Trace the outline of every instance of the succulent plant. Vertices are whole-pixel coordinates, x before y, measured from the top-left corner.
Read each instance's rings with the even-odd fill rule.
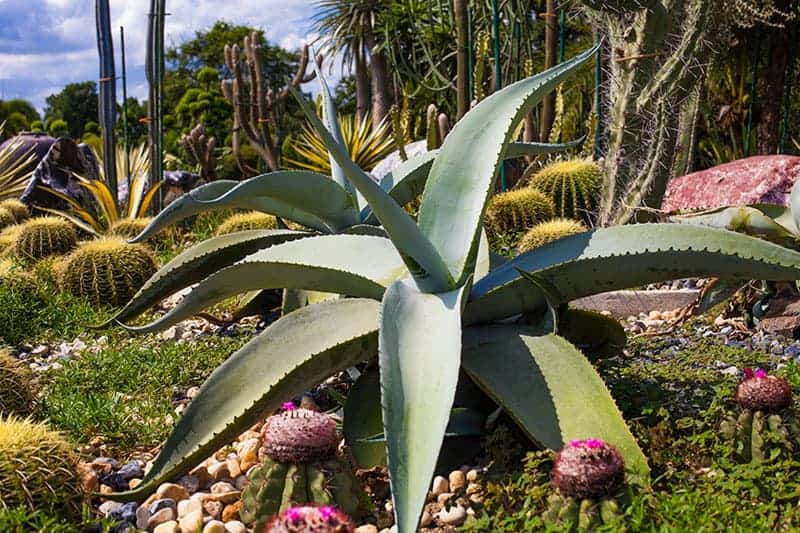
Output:
[[[599,166],[591,160],[583,159],[574,159],[554,162],[544,167],[531,178],[530,186],[540,190],[551,198],[555,206],[555,212],[557,216],[574,219],[589,220],[597,204],[597,199],[600,189],[601,172]]]
[[[327,505],[323,506],[298,506],[288,508],[273,518],[263,529],[263,533],[353,533],[354,525],[348,516],[334,507]]]
[[[15,242],[15,253],[18,259],[27,262],[36,261],[50,256],[64,254],[70,251],[76,246],[78,238],[73,225],[63,218],[57,217],[43,217],[32,219],[24,223],[20,229]]]
[[[27,206],[19,200],[13,199],[9,199],[0,201],[0,208],[4,208],[11,212],[14,217],[16,222],[19,223],[29,218],[30,216],[30,212]]]
[[[128,301],[157,270],[157,263],[151,251],[143,245],[129,244],[120,238],[111,237],[85,243],[79,247],[66,258],[60,271],[59,282],[63,289],[76,296],[85,297],[95,305],[105,305],[118,306]]]
[[[627,335],[623,326],[615,319],[597,312],[580,309],[567,309],[559,312],[558,333],[583,351],[587,358],[593,361],[600,358],[611,357],[621,354],[627,344]]]
[[[586,440],[573,440],[561,449],[555,460],[552,472],[552,484],[558,491],[548,499],[549,506],[544,517],[545,523],[568,525],[573,529],[588,530],[607,522],[620,515],[617,498],[625,480],[625,470],[623,458],[616,448],[598,439]]]
[[[520,234],[537,224],[551,219],[554,215],[554,203],[543,193],[533,188],[524,188],[496,194],[490,201],[487,207],[484,224],[490,238],[509,233]]]
[[[109,229],[108,235],[120,237],[126,239],[131,239],[137,236],[145,229],[152,219],[148,217],[139,217],[135,218],[121,218],[112,224]]]
[[[15,225],[9,226],[0,230],[0,258],[4,258],[15,253],[15,245],[17,237],[21,228],[21,225],[17,224]]]
[[[21,416],[29,416],[33,410],[36,402],[32,381],[32,372],[11,355],[7,349],[0,347],[0,416],[16,415]]]
[[[549,243],[567,236],[583,232],[588,230],[584,224],[575,220],[563,218],[558,218],[536,224],[527,231],[520,241],[518,247],[518,253],[524,253]]]
[[[328,415],[302,408],[298,409],[291,403],[285,403],[283,412],[272,416],[266,421],[263,432],[263,444],[258,456],[264,462],[251,473],[250,482],[243,492],[240,515],[246,523],[256,522],[255,530],[260,531],[270,518],[279,511],[285,511],[296,504],[336,505],[349,514],[355,516],[362,515],[368,505],[366,497],[346,461],[335,454],[339,441],[335,422]]]
[[[764,370],[745,368],[745,378],[736,386],[735,399],[741,410],[740,415],[727,417],[720,426],[720,433],[725,440],[732,443],[734,458],[742,462],[760,462],[797,449],[800,444],[800,424],[791,408],[793,403],[791,387],[784,379],[768,375]]]
[[[0,206],[0,230],[5,228],[16,224],[16,219],[14,215],[11,211],[4,207]]]
[[[0,274],[0,325],[0,339],[9,344],[14,345],[28,338],[30,334],[39,325],[39,310],[44,303],[37,281],[30,273],[10,269]]]
[[[234,214],[222,222],[218,228],[216,234],[219,235],[224,235],[235,232],[259,229],[278,229],[277,221],[275,216],[256,211]]]
[[[46,425],[11,416],[4,417],[0,416],[0,478],[4,481],[0,485],[0,509],[20,506],[33,510],[45,510],[56,511],[63,517],[78,517],[82,497],[76,469],[77,459],[70,444],[60,434],[49,429]]]

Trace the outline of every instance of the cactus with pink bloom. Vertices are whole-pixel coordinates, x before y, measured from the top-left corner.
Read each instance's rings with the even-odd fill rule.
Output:
[[[304,525],[298,529],[291,529],[292,517],[298,517],[297,524],[324,524],[327,519],[316,520],[321,516],[335,517],[347,515],[361,516],[370,504],[346,460],[336,454],[340,440],[335,421],[328,415],[307,409],[297,407],[291,402],[285,402],[280,413],[268,418],[264,426],[262,446],[258,454],[263,463],[250,473],[250,482],[242,494],[241,519],[247,523],[255,523],[255,531],[286,532],[303,531],[318,532],[336,531],[346,532],[352,529],[312,529]],[[280,512],[280,516],[275,517],[264,530],[266,523]],[[342,512],[331,506],[336,505]]]
[[[326,505],[324,506],[295,506],[287,509],[272,518],[263,530],[264,533],[353,533],[354,525],[347,515],[333,506]],[[255,531],[262,531],[258,527]]]
[[[620,453],[615,447],[599,439],[587,439],[585,440],[572,440],[558,453],[553,466],[551,482],[557,492],[548,499],[549,507],[544,516],[545,523],[562,527],[583,530],[592,529],[612,520],[620,514],[620,505],[617,499],[625,482],[625,471],[624,462]]]
[[[800,425],[794,414],[792,407],[793,402],[791,387],[785,380],[768,374],[764,369],[744,368],[744,379],[736,386],[735,399],[742,412],[737,416],[730,416],[723,421],[720,427],[720,433],[724,439],[732,443],[734,458],[741,462],[759,462],[771,459],[797,448],[800,443]]]

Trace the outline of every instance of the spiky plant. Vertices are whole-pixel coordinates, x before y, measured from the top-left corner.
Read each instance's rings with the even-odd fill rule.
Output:
[[[542,222],[531,227],[522,238],[519,243],[518,248],[518,253],[524,253],[567,236],[587,231],[587,227],[582,223],[575,220],[563,218],[559,218]]]
[[[554,201],[556,216],[574,219],[589,220],[596,209],[601,181],[601,172],[599,166],[591,160],[585,159],[573,159],[554,162],[544,167],[531,178],[530,186],[540,190],[548,195]]]
[[[0,416],[16,415],[21,416],[30,416],[36,404],[32,372],[18,360],[12,356],[7,348],[0,347]]]
[[[768,375],[764,370],[745,368],[745,378],[736,386],[735,399],[741,411],[738,417],[731,416],[722,422],[719,433],[733,445],[734,457],[742,462],[759,462],[772,459],[780,455],[789,453],[797,449],[800,444],[800,424],[792,408],[793,402],[791,387],[784,379]]]
[[[650,468],[598,374],[582,353],[558,335],[506,319],[527,313],[551,313],[572,300],[600,292],[677,278],[716,275],[729,278],[800,279],[800,254],[765,241],[722,230],[666,224],[622,226],[578,234],[517,257],[492,270],[482,228],[483,214],[503,159],[543,149],[542,145],[511,142],[524,117],[557,85],[596,54],[596,47],[545,72],[498,90],[469,111],[452,129],[437,154],[426,154],[433,165],[416,183],[426,183],[417,222],[403,210],[398,187],[414,192],[401,173],[424,165],[414,158],[379,184],[353,162],[335,133],[336,121],[324,125],[299,91],[294,94],[334,159],[334,176],[305,189],[282,173],[267,174],[240,184],[224,184],[178,200],[157,217],[146,232],[209,207],[256,207],[295,219],[312,211],[320,215],[307,226],[318,228],[340,216],[369,222],[373,216],[383,227],[354,223],[325,232],[347,230],[347,234],[305,235],[285,243],[287,232],[239,232],[204,242],[172,261],[114,318],[124,322],[139,315],[163,296],[190,284],[199,283],[176,307],[149,324],[128,329],[138,332],[158,331],[236,293],[258,289],[287,288],[348,295],[286,313],[233,355],[211,375],[177,423],[147,475],[135,490],[108,496],[117,500],[140,499],[152,493],[162,481],[180,476],[280,404],[357,363],[377,359],[380,370],[380,401],[397,532],[415,532],[448,424],[461,370],[492,397],[534,442],[555,450],[573,439],[600,438],[618,448],[632,479],[647,484]],[[335,117],[332,97],[321,78],[325,117]]]
[[[114,236],[128,239],[132,239],[141,233],[153,219],[149,217],[137,217],[135,218],[125,218],[118,220],[111,225],[108,232],[110,236]]]
[[[61,516],[79,518],[81,499],[80,486],[76,472],[77,458],[73,451],[71,444],[58,433],[49,429],[46,425],[11,416],[0,416],[0,477],[3,481],[0,485],[0,509],[5,508],[22,507],[32,510],[45,510],[58,512]]]
[[[536,224],[549,220],[554,216],[554,204],[544,193],[532,188],[523,188],[497,194],[492,198],[487,207],[484,224],[490,238],[509,233],[520,234],[525,232]]]
[[[273,518],[263,529],[263,533],[354,533],[354,525],[348,516],[334,507],[326,505],[327,506],[299,506],[288,508]]]
[[[267,419],[264,429],[263,444],[258,456],[264,462],[251,473],[249,485],[243,490],[241,516],[246,523],[255,522],[255,530],[260,532],[273,515],[298,504],[337,505],[350,515],[363,515],[365,497],[358,482],[344,459],[336,456],[336,451],[339,441],[335,422],[327,415],[305,409],[298,409],[290,402],[284,405],[284,411]]]
[[[125,243],[124,239],[112,237],[88,242],[80,246],[66,258],[60,271],[59,282],[63,289],[76,296],[84,297],[97,306],[104,305],[119,306],[128,301],[155,272],[158,266],[152,252],[143,245]]]
[[[16,225],[9,226],[0,230],[0,258],[6,257],[14,253],[16,240],[22,226],[18,224]]]
[[[50,256],[64,254],[70,251],[76,246],[78,238],[74,226],[64,219],[59,217],[42,217],[32,219],[24,223],[20,229],[15,241],[15,254],[20,261],[30,262],[39,260]]]
[[[251,230],[271,230],[278,229],[278,224],[275,216],[257,211],[252,211],[248,212],[235,214],[222,221],[215,234],[219,236],[237,232]]]
[[[1,206],[0,207],[0,230],[12,225],[16,224],[16,219],[13,213],[9,210]]]
[[[36,157],[34,146],[26,151],[23,148],[24,142],[20,137],[5,144],[0,152],[0,199],[18,198],[25,190],[35,167]],[[1,122],[0,127],[0,138],[3,137],[5,122]]]
[[[0,273],[0,325],[0,339],[9,344],[14,345],[28,338],[31,330],[36,328],[39,320],[38,312],[44,301],[37,281],[31,273],[15,270],[13,267]]]
[[[17,199],[7,199],[0,202],[0,208],[3,208],[11,212],[14,217],[16,222],[18,223],[22,222],[30,217],[30,211],[26,205]]]
[[[562,449],[556,458],[552,472],[552,484],[558,492],[547,499],[549,506],[543,518],[545,522],[574,530],[589,531],[621,515],[617,498],[625,480],[624,462],[621,454],[616,448],[598,439],[586,440],[573,440]]]

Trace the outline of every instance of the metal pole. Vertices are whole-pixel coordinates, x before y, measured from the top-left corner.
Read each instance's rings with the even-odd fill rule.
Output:
[[[120,33],[122,73],[123,104],[122,102],[123,126],[124,166],[128,194],[130,198],[131,177],[129,155],[129,143],[127,119],[127,88],[126,65],[124,27],[120,26]]]
[[[493,46],[495,66],[495,90],[497,91],[502,88],[502,75],[500,53],[499,17],[499,13],[497,0],[492,0],[492,8],[493,14],[492,18],[493,34]],[[500,183],[501,191],[506,191],[506,176],[504,163],[501,163],[500,170]]]

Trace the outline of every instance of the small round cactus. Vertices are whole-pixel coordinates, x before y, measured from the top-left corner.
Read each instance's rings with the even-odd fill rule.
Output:
[[[31,219],[23,224],[15,241],[15,251],[18,258],[24,261],[37,261],[46,257],[64,254],[70,251],[76,246],[78,238],[77,233],[73,225],[65,219],[58,217],[43,217]]]
[[[0,206],[0,230],[5,228],[16,224],[16,219],[12,212],[4,207]]]
[[[20,224],[9,226],[0,230],[0,258],[4,258],[14,253],[16,241],[22,226]]]
[[[531,188],[524,188],[497,194],[490,201],[486,211],[485,220],[485,227],[491,238],[503,234],[524,232],[536,224],[554,218],[554,208],[553,203],[546,195],[539,191]]]
[[[598,165],[589,159],[574,159],[555,162],[543,168],[531,179],[530,186],[543,192],[555,203],[555,216],[585,220],[589,219],[597,204],[597,198],[600,188],[601,171]]]
[[[332,506],[295,506],[287,509],[274,517],[263,529],[263,533],[352,533],[355,526],[346,514]]]
[[[518,252],[521,254],[550,243],[567,236],[587,231],[587,227],[582,223],[578,221],[564,218],[558,218],[537,224],[532,227],[525,233],[518,246]]]
[[[16,224],[22,222],[30,217],[30,211],[26,205],[20,201],[15,199],[9,199],[0,201],[0,207],[9,211],[14,216]]]
[[[597,498],[611,495],[622,486],[624,479],[624,463],[621,455],[617,449],[599,439],[590,439],[586,440],[573,440],[559,452],[554,465],[552,475],[552,482],[562,495],[575,498]]]
[[[59,270],[59,283],[66,290],[75,296],[88,298],[94,305],[107,305],[118,306],[126,303],[157,270],[157,263],[151,251],[144,246],[128,244],[122,239],[113,237],[85,243],[70,255]]]
[[[275,216],[256,211],[252,211],[233,215],[224,221],[217,230],[217,235],[222,235],[240,231],[263,229],[278,229],[277,220]]]
[[[752,370],[751,368],[744,369],[745,377],[737,386],[735,396],[737,402],[741,408],[765,412],[776,412],[789,407],[792,403],[791,386],[784,380],[775,376],[771,376],[761,369]]]
[[[327,458],[335,453],[339,440],[334,420],[327,415],[307,409],[290,407],[287,402],[282,413],[270,417],[265,424],[263,432],[263,445],[260,453],[261,459],[265,456],[279,463],[306,463]]]
[[[15,358],[11,356],[7,349],[0,348],[0,415],[10,415],[29,416],[35,405],[35,398],[32,372]]]
[[[120,237],[126,239],[131,239],[137,236],[145,229],[152,219],[148,217],[142,217],[140,218],[123,218],[118,220],[112,224],[108,231],[109,235]]]

